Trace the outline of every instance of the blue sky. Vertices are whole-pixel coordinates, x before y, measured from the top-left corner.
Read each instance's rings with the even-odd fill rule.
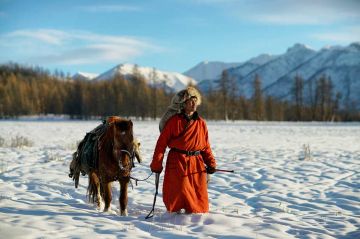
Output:
[[[347,45],[360,39],[360,0],[196,0],[119,0],[115,1],[75,0],[0,0],[0,63],[14,62],[40,66],[50,70],[58,69],[71,74],[81,71],[95,73],[101,73],[119,64],[127,62],[168,71],[184,72],[202,61],[242,62],[263,53],[280,54],[296,43],[303,43],[316,50],[328,45]]]

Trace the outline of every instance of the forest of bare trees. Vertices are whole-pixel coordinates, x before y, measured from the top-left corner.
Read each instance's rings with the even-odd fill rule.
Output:
[[[74,80],[62,73],[57,71],[53,74],[40,68],[27,68],[15,64],[0,65],[0,118],[14,118],[25,115],[36,115],[45,114],[68,115],[72,118],[83,119],[113,115],[119,115],[125,117],[135,117],[140,119],[160,117],[168,105],[173,94],[154,84],[148,85],[141,75],[136,73],[136,68],[131,79],[120,76],[108,81],[92,81]],[[341,107],[339,102],[342,96],[334,91],[331,79],[325,76],[309,84],[305,85],[301,76],[296,76],[294,80],[292,100],[288,101],[276,99],[270,96],[263,95],[261,84],[261,76],[256,76],[253,83],[253,94],[251,98],[246,98],[239,93],[239,87],[234,79],[230,78],[225,70],[216,86],[211,87],[208,93],[203,95],[204,99],[199,111],[204,118],[218,120],[258,120],[281,121],[351,121],[360,120],[360,114],[353,105]],[[155,79],[156,75],[154,71],[151,81]]]
[[[338,92],[335,92],[331,78],[324,75],[317,80],[306,82],[298,75],[294,78],[292,90],[290,95],[284,99],[277,99],[272,96],[264,95],[262,88],[261,76],[256,75],[253,82],[253,92],[251,98],[245,98],[240,92],[241,87],[236,83],[236,79],[232,78],[224,71],[218,83],[217,87],[211,85],[204,104],[201,108],[203,115],[211,119],[234,120],[253,120],[276,121],[360,121],[360,116],[359,107],[353,102],[348,101],[348,96],[343,96]],[[345,105],[341,105],[340,100],[345,97]]]
[[[40,69],[24,68],[14,64],[0,67],[0,118],[6,118],[17,117],[23,115],[51,114],[68,115],[73,118],[85,119],[95,117],[101,117],[111,115],[120,115],[127,117],[133,116],[138,118],[155,117],[160,117],[160,112],[162,112],[167,105],[171,96],[161,89],[148,86],[145,81],[141,76],[135,76],[131,79],[125,80],[120,76],[110,81],[98,81],[94,82],[79,80],[74,80],[61,74],[51,74]]]

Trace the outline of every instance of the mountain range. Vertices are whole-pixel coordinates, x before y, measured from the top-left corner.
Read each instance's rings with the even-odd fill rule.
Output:
[[[305,94],[310,85],[314,88],[318,79],[323,76],[328,77],[332,82],[334,95],[340,93],[341,97],[340,102],[341,106],[348,105],[353,105],[360,110],[360,43],[353,43],[348,46],[333,46],[325,47],[318,51],[314,50],[307,46],[302,44],[296,44],[288,49],[285,53],[274,56],[263,54],[251,59],[236,66],[227,68],[228,77],[234,79],[239,89],[239,94],[248,98],[252,96],[253,92],[253,83],[256,76],[260,78],[264,95],[271,96],[283,100],[293,100],[293,95],[294,80],[297,75],[304,80],[304,90],[305,98],[309,96]],[[221,73],[217,72],[212,77],[207,75],[205,80],[201,74],[197,75],[192,75],[196,80],[203,79],[197,83],[200,90],[205,91],[217,87],[217,81],[221,78]],[[201,72],[201,68],[199,65],[184,73]],[[207,69],[204,63],[202,68]]]
[[[131,64],[121,64],[98,76],[90,75],[83,73],[78,73],[75,78],[98,80],[108,80],[119,74],[127,77],[134,74],[134,67],[138,73],[142,75],[149,84],[165,85],[170,90],[177,91],[183,88],[190,83],[198,86],[201,91],[206,92],[211,88],[215,89],[223,71],[227,70],[228,76],[234,79],[239,89],[239,94],[249,98],[253,93],[253,81],[257,75],[261,80],[263,93],[277,98],[291,100],[295,76],[300,76],[304,81],[305,87],[314,82],[322,76],[327,76],[332,80],[334,93],[340,93],[342,96],[341,100],[343,104],[351,103],[360,109],[360,43],[353,43],[348,46],[333,46],[325,47],[317,51],[305,45],[298,43],[288,49],[285,53],[278,55],[261,54],[244,62],[235,63],[215,62],[209,62],[205,61],[198,64],[182,74],[175,72],[170,72],[162,71],[149,67],[142,67]]]
[[[141,75],[146,82],[150,85],[165,87],[168,91],[178,91],[190,84],[195,85],[198,83],[192,78],[176,72],[161,71],[157,69],[149,67],[144,67],[133,64],[127,64],[120,64],[107,71],[103,73],[98,75],[89,73],[78,73],[73,76],[74,79],[88,80],[97,81],[110,80],[118,76],[122,76],[126,79],[130,79],[133,75],[137,74]]]

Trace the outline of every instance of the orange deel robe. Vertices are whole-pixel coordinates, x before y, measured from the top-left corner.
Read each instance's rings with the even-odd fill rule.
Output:
[[[190,151],[202,150],[198,156],[190,156],[171,150],[168,154],[166,163],[163,187],[163,200],[166,207],[169,212],[176,212],[182,209],[189,213],[203,213],[208,212],[209,208],[208,201],[206,166],[216,167],[216,163],[209,144],[208,133],[205,121],[200,117],[190,121],[184,134],[182,133],[187,123],[185,116],[181,114],[176,114],[169,119],[159,137],[157,142],[152,161],[150,165],[152,171],[156,171],[160,172],[163,168],[162,164],[165,152],[167,147]],[[181,133],[183,135],[178,137]]]

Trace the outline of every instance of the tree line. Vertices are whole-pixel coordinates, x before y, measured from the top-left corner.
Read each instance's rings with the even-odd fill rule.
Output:
[[[150,86],[135,67],[132,76],[126,79],[120,75],[111,80],[105,81],[95,81],[75,80],[59,71],[52,73],[38,67],[34,68],[24,67],[14,63],[0,66],[0,118],[14,118],[24,115],[34,115],[45,114],[68,115],[72,118],[83,119],[98,118],[113,115],[119,115],[125,117],[135,117],[140,119],[161,117],[175,92],[171,92],[164,86],[155,85],[156,74],[154,70]],[[295,77],[290,101],[278,99],[270,96],[265,96],[262,89],[260,76],[256,76],[253,83],[253,94],[249,99],[241,95],[236,80],[228,76],[227,71],[224,71],[221,78],[214,87],[210,87],[209,91],[203,95],[203,102],[198,111],[204,118],[218,120],[258,120],[281,121],[349,121],[360,120],[360,114],[354,105],[340,107],[340,100],[343,96],[335,92],[330,78],[324,76],[314,82],[306,85],[303,79],[299,76]]]
[[[224,70],[217,84],[214,88],[210,86],[210,89],[206,96],[206,100],[204,104],[203,109],[208,117],[212,119],[235,120],[254,120],[277,121],[360,121],[359,105],[349,99],[349,95],[350,91],[345,95],[335,91],[333,83],[330,77],[324,75],[315,80],[305,82],[303,78],[299,75],[295,75],[290,94],[282,98],[277,98],[264,94],[262,86],[261,77],[257,74],[253,80],[252,91],[252,96],[248,99],[240,93],[241,86],[238,85],[236,78],[229,76],[227,70]]]
[[[12,118],[24,115],[55,114],[60,115],[68,115],[72,118],[83,119],[113,115],[120,115],[126,117],[132,117],[143,118],[150,117],[155,118],[161,116],[171,98],[171,94],[158,87],[153,86],[148,86],[142,76],[136,74],[130,79],[125,79],[121,76],[116,76],[113,80],[105,81],[96,81],[74,80],[62,73],[57,71],[53,74],[39,68],[28,68],[22,67],[16,64],[0,65],[0,118]]]

